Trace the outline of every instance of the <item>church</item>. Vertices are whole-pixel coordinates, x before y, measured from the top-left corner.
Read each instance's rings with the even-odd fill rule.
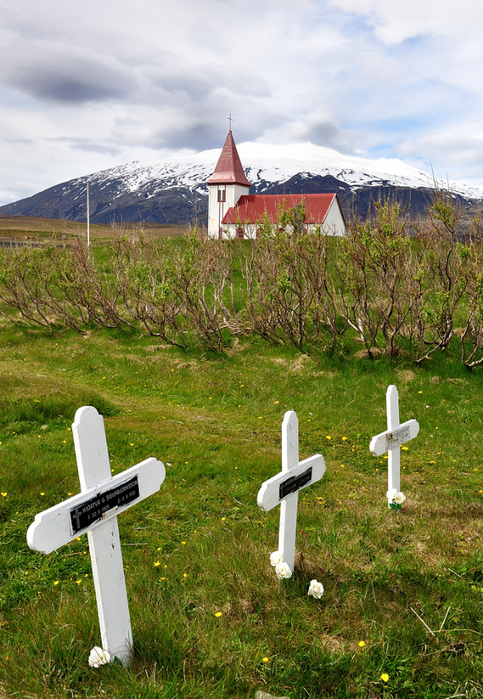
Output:
[[[230,129],[214,172],[207,181],[209,193],[208,224],[208,236],[215,238],[257,238],[259,222],[268,218],[271,223],[276,223],[281,210],[304,205],[306,225],[308,230],[318,226],[329,235],[342,236],[346,235],[346,226],[343,214],[336,194],[327,193],[319,194],[249,195],[251,184],[246,176]]]

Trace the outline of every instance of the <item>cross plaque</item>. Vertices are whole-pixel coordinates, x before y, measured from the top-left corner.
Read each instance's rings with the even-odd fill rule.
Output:
[[[123,567],[117,515],[159,490],[165,478],[164,464],[154,458],[149,458],[112,478],[103,419],[94,407],[85,406],[77,410],[72,428],[81,487],[81,493],[36,515],[27,532],[27,542],[31,549],[47,554],[87,532],[95,587],[103,649],[112,661],[117,657],[125,666],[130,663],[132,650],[132,634]]]
[[[294,568],[298,491],[320,480],[325,473],[326,467],[324,458],[319,454],[310,457],[299,463],[298,420],[296,413],[292,411],[286,411],[282,425],[282,472],[263,483],[259,491],[257,500],[258,504],[263,510],[268,511],[280,503],[279,552],[281,556],[281,560],[287,564],[293,573]]]
[[[402,424],[399,424],[399,414],[398,393],[395,385],[390,385],[387,390],[386,396],[387,416],[387,430],[373,437],[370,443],[370,450],[374,455],[379,456],[388,451],[388,493],[394,489],[399,492],[400,490],[400,446],[414,438],[419,434],[419,424],[414,418]]]

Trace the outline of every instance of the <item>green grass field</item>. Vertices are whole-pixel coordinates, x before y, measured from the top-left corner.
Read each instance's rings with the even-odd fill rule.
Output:
[[[483,696],[482,415],[482,372],[463,368],[457,336],[446,351],[416,365],[406,354],[393,359],[375,352],[370,360],[362,345],[348,339],[344,352],[299,351],[287,344],[271,344],[253,335],[233,337],[218,355],[195,344],[190,354],[144,334],[139,325],[127,330],[86,327],[83,335],[67,329],[14,326],[0,319],[0,698],[170,699],[253,698],[258,690],[276,697],[440,699]],[[90,649],[101,642],[86,536],[47,556],[29,550],[25,535],[36,514],[80,491],[71,428],[77,408],[93,404],[104,417],[112,470],[116,474],[152,455],[165,463],[167,474],[160,492],[121,515],[119,521],[134,640],[134,662],[127,670],[114,664],[93,669],[87,665]],[[290,408],[299,416],[300,458],[321,452],[328,463],[323,479],[299,495],[296,568],[292,579],[278,581],[268,558],[278,545],[279,508],[266,513],[256,506],[260,484],[281,470],[281,419]],[[401,452],[401,488],[408,498],[399,512],[387,509],[387,459],[369,454],[369,439],[386,428],[385,393],[391,383],[399,389],[401,422],[415,417],[420,424],[420,435]],[[320,601],[307,596],[308,585],[315,577],[326,589]],[[103,249],[96,248],[96,258],[107,264]]]
[[[387,359],[343,361],[264,344],[261,340],[240,342],[222,358],[193,357],[145,338],[97,330],[83,337],[68,331],[52,335],[3,326],[0,353],[0,514],[1,520],[0,679],[5,697],[254,697],[256,690],[292,697],[478,697],[483,693],[482,628],[483,607],[481,417],[481,373],[468,373],[451,355],[423,367],[390,363]],[[119,518],[134,639],[134,664],[126,670],[116,666],[88,667],[89,650],[101,642],[86,537],[46,557],[28,550],[25,535],[36,513],[79,491],[71,427],[77,407],[92,404],[104,415],[112,468],[116,473],[152,455],[166,463],[167,475],[160,492]],[[289,581],[276,580],[268,558],[277,545],[279,511],[261,512],[255,500],[261,483],[280,470],[280,425],[287,409],[295,409],[299,417],[301,458],[320,451],[328,462],[324,479],[299,496],[296,574]],[[408,498],[400,512],[387,512],[385,459],[372,457],[368,449],[371,436],[385,429],[385,390],[393,382],[399,387],[401,419],[417,418],[421,427],[419,437],[402,452],[402,488]],[[321,601],[307,596],[308,584],[314,577],[326,586]]]

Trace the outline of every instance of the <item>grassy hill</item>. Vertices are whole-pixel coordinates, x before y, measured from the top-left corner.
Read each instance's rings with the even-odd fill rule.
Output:
[[[50,240],[67,242],[74,239],[87,239],[87,224],[55,219],[25,216],[0,216],[0,239],[24,240],[28,239],[46,241]],[[127,224],[115,227],[107,225],[90,224],[90,236],[93,243],[105,242],[111,239],[123,231],[139,230],[140,226],[133,224]],[[160,224],[149,224],[149,226],[144,226],[144,230],[152,232],[161,237],[175,237],[182,236],[186,230],[186,226],[180,226]]]

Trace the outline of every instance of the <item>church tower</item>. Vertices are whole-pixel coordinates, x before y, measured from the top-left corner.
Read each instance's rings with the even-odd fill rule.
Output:
[[[214,172],[207,182],[209,193],[208,224],[208,236],[213,237],[222,237],[222,220],[229,209],[236,206],[241,196],[249,194],[250,183],[246,177],[236,148],[231,129],[230,129]]]

